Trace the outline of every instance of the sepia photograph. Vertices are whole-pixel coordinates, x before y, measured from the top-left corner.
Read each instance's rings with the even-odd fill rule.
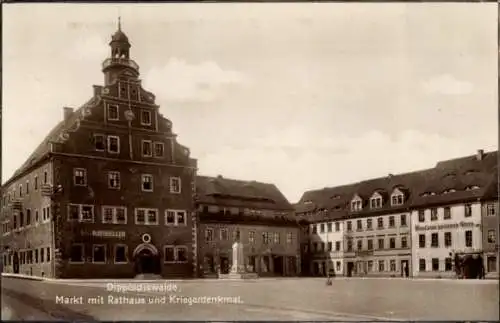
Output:
[[[498,3],[415,2],[161,3],[2,3],[1,171],[0,214],[1,321],[243,321],[499,321],[499,90]]]

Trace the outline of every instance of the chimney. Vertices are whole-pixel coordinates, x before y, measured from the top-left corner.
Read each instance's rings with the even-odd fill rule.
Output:
[[[217,175],[218,180],[219,179],[223,179],[223,176],[221,175]]]
[[[478,151],[477,149],[477,154],[476,156],[478,161],[479,161],[483,160],[484,154],[484,150],[480,149]]]
[[[65,107],[63,108],[64,114],[64,121],[66,121],[72,116],[73,112],[73,108]]]

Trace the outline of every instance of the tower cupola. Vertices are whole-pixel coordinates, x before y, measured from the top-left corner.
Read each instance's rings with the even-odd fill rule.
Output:
[[[110,57],[105,60],[102,65],[102,70],[105,75],[105,86],[113,83],[117,80],[119,76],[138,79],[139,73],[139,67],[137,63],[130,59],[130,51],[131,45],[127,36],[122,30],[121,23],[121,19],[119,16],[118,21],[118,30],[111,36],[111,40],[109,44],[111,49]]]

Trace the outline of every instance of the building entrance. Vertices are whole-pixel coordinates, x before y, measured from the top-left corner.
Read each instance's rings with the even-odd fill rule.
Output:
[[[281,256],[273,256],[273,262],[274,272],[276,275],[283,276],[284,274],[283,261],[283,257]]]
[[[13,271],[15,274],[19,274],[19,257],[17,252],[14,252],[13,257]]]
[[[137,247],[133,254],[135,266],[135,274],[161,274],[160,259],[159,254],[156,248],[149,244],[142,244]]]
[[[354,263],[352,262],[347,262],[347,275],[348,277],[352,277],[354,270]]]
[[[407,260],[401,260],[401,267],[400,265],[401,271],[401,276],[404,277],[409,277],[409,261]]]

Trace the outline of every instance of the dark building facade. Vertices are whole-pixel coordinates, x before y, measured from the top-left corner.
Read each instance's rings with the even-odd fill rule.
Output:
[[[196,160],[191,158],[189,150],[178,143],[170,121],[160,113],[153,94],[143,89],[139,75],[139,67],[130,57],[130,42],[119,26],[110,43],[110,57],[103,62],[104,86],[95,85],[92,98],[79,109],[64,108],[64,118],[47,136],[28,159],[2,188],[2,240],[5,266],[3,271],[62,278],[111,277],[133,277],[141,273],[159,274],[165,277],[190,277],[195,274],[196,258],[193,224],[194,207],[193,190],[196,173]]]
[[[299,227],[294,217],[294,209],[275,185],[251,181],[242,181],[220,177],[198,176],[196,184],[196,198],[198,226],[197,234],[199,267],[199,276],[206,277],[212,277],[229,272],[232,262],[232,246],[239,233],[240,240],[244,248],[245,264],[248,270],[256,273],[260,276],[297,276],[300,272],[300,236]]]

